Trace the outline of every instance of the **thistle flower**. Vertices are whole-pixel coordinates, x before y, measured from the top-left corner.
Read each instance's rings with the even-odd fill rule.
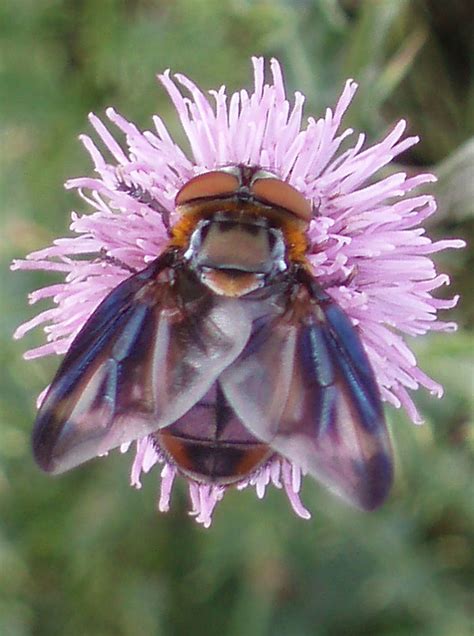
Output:
[[[312,202],[317,212],[309,226],[309,259],[314,275],[357,327],[378,381],[383,399],[396,407],[403,406],[415,423],[422,422],[408,391],[424,387],[440,398],[443,388],[421,370],[403,335],[416,336],[432,331],[454,331],[455,323],[437,320],[437,310],[454,307],[457,297],[447,300],[432,297],[433,290],[450,282],[446,274],[438,274],[429,255],[442,250],[464,246],[460,240],[431,241],[420,224],[437,210],[433,196],[419,193],[419,186],[436,180],[432,174],[409,176],[402,172],[376,179],[375,175],[395,157],[419,141],[417,137],[404,137],[406,123],[400,120],[380,143],[367,147],[363,133],[350,143],[351,129],[340,131],[341,121],[358,86],[348,79],[334,110],[328,109],[321,119],[308,118],[303,125],[303,94],[295,93],[293,103],[287,99],[279,63],[271,60],[272,82],[264,84],[264,60],[254,57],[254,92],[243,90],[227,96],[224,86],[207,96],[186,76],[165,73],[159,77],[174,105],[191,147],[190,158],[175,144],[159,116],[153,117],[154,131],[141,131],[110,107],[105,114],[124,144],[120,145],[108,128],[92,113],[89,119],[106,152],[101,152],[89,136],[79,137],[94,161],[96,176],[68,180],[65,188],[76,189],[94,211],[83,216],[73,212],[71,227],[74,237],[56,239],[52,245],[13,263],[13,269],[64,272],[64,282],[45,287],[30,294],[30,303],[52,298],[54,305],[17,329],[16,338],[43,324],[48,343],[24,354],[27,359],[64,354],[90,315],[107,294],[129,275],[123,264],[138,270],[162,252],[168,240],[167,227],[174,222],[174,199],[178,190],[193,176],[229,164],[260,165],[281,176]],[[301,469],[276,455],[236,488],[255,486],[258,497],[262,498],[269,483],[285,490],[296,514],[307,519],[309,514],[300,501]],[[167,512],[177,469],[148,436],[137,441],[130,482],[139,489],[141,476],[157,464],[162,464],[159,509]],[[193,515],[197,521],[209,527],[214,506],[223,496],[227,486],[204,484],[188,480]],[[96,258],[104,252],[109,258]],[[350,277],[351,285],[342,284]]]

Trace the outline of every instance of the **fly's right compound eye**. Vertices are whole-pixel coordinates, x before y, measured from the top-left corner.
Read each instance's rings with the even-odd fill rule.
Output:
[[[312,217],[312,206],[309,200],[304,197],[301,193],[288,183],[269,173],[263,171],[257,172],[252,181],[251,189],[251,193],[262,202],[279,208],[283,208],[304,222],[309,223]]]

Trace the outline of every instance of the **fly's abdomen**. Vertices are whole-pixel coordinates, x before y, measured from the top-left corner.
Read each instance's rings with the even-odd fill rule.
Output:
[[[198,481],[204,482],[233,483],[244,479],[272,456],[273,452],[271,448],[253,436],[243,425],[227,402],[217,381],[208,393],[192,408],[172,425],[153,435],[160,448],[177,467],[186,475]]]

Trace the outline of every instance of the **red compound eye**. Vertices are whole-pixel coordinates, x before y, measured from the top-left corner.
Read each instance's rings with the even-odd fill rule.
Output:
[[[178,192],[175,199],[175,205],[178,206],[184,205],[198,199],[224,196],[231,195],[236,192],[239,187],[240,183],[237,176],[223,171],[212,171],[195,177],[186,183]]]
[[[257,175],[251,186],[251,192],[258,198],[266,203],[285,209],[306,222],[310,221],[312,217],[312,207],[310,202],[296,189],[287,183],[275,177],[259,177]]]

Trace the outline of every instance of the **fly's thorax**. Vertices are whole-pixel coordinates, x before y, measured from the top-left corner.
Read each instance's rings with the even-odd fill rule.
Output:
[[[280,228],[273,226],[267,218],[253,214],[218,212],[210,217],[200,220],[191,234],[184,258],[203,284],[216,294],[232,297],[240,297],[261,288],[277,274],[288,270],[288,257],[284,234]]]

